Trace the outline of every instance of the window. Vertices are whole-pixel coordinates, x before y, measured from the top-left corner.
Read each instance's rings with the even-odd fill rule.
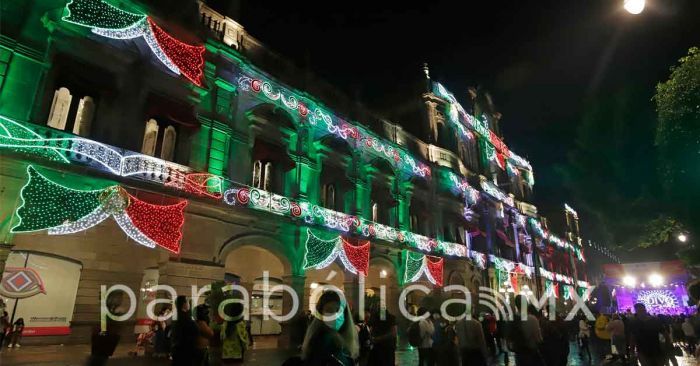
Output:
[[[55,91],[47,123],[49,127],[55,128],[60,130],[64,130],[66,125],[67,119],[69,113],[72,96],[68,88],[62,87]]]
[[[161,150],[161,158],[165,160],[172,161],[174,158],[176,135],[177,135],[174,126],[169,126],[165,128]]]
[[[262,163],[259,159],[253,163],[252,183],[250,184],[254,187],[259,188],[260,186],[261,179],[262,175]]]
[[[273,169],[272,162],[266,162],[264,166],[264,173],[262,181],[263,181],[263,185],[262,189],[265,190],[270,190],[271,186],[271,180],[273,172]]]
[[[146,123],[141,152],[147,155],[154,156],[155,154],[158,135],[159,128],[158,123],[153,119],[149,119]]]
[[[73,133],[80,136],[88,137],[90,134],[90,130],[95,109],[95,104],[93,98],[89,96],[84,96],[86,97],[81,98],[79,102],[76,116],[75,121],[73,128]]]
[[[373,201],[371,205],[372,209],[372,221],[377,222],[378,222],[378,218],[379,210],[378,203],[374,202]]]
[[[177,133],[175,127],[171,125],[164,128],[162,133],[160,133],[161,129],[158,123],[155,119],[150,119],[146,122],[141,152],[146,155],[155,156],[159,146],[160,146],[160,150],[159,157],[165,160],[172,161],[174,160]]]
[[[253,164],[252,186],[256,188],[266,190],[270,190],[272,179],[273,170],[273,166],[271,162],[264,162],[260,160],[256,160]]]
[[[410,227],[411,231],[416,232],[418,232],[418,224],[419,226],[418,220],[418,216],[414,214],[410,216]]]
[[[335,202],[335,186],[332,184],[327,184],[322,187],[322,202],[323,206],[329,209],[335,210],[336,207]]]
[[[79,99],[78,103],[74,110],[75,114],[74,120],[71,113],[73,101],[73,96],[68,88],[62,87],[55,91],[47,123],[48,126],[56,129],[63,130],[70,129],[74,134],[87,137],[90,133],[90,130],[95,110],[95,100],[90,96],[85,96]],[[73,121],[72,128],[68,123],[71,119]],[[69,114],[72,117],[69,119]]]

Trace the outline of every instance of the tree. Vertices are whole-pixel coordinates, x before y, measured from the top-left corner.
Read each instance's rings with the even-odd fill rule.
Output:
[[[666,199],[672,204],[674,215],[693,233],[700,235],[700,216],[697,211],[700,200],[700,50],[695,47],[689,50],[688,55],[680,59],[678,65],[672,67],[669,79],[658,84],[654,98],[658,119],[656,134],[660,173]]]

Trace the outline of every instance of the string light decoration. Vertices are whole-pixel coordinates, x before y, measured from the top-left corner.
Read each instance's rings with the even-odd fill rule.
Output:
[[[44,138],[35,130],[44,133],[42,128],[33,125],[34,130],[15,121],[0,116],[0,147],[28,153],[44,152],[47,159],[55,160],[56,155],[68,161],[99,167],[103,170],[124,177],[133,177],[175,188],[188,193],[207,198],[221,200],[226,204],[247,207],[293,218],[303,219],[305,223],[319,225],[336,230],[356,234],[368,239],[376,239],[399,243],[431,254],[470,258],[478,268],[485,268],[486,260],[483,254],[470,251],[464,245],[439,241],[431,238],[318,206],[305,201],[297,201],[262,190],[243,186],[227,180],[228,189],[223,193],[224,178],[210,173],[193,172],[190,168],[150,156],[122,150],[84,138]],[[111,216],[97,205],[81,220],[71,220],[60,222],[49,228],[50,233],[57,235],[84,231]],[[133,223],[125,218],[119,218],[118,213],[110,213],[120,223],[124,230],[130,230],[141,244],[152,247],[154,242],[133,230],[124,228],[135,227]],[[451,173],[450,178],[457,188],[465,191],[473,203],[478,199],[480,192],[468,186],[466,181]],[[530,218],[530,223],[535,233],[549,239],[549,234],[543,230],[537,220]],[[584,261],[582,250],[573,249],[578,259]],[[165,245],[171,250],[176,246],[166,241]],[[271,88],[260,85],[261,90]],[[526,222],[523,215],[519,221]],[[575,247],[562,244],[569,249]],[[523,266],[524,272],[529,267]],[[550,237],[556,242],[556,237]]]
[[[95,28],[104,29],[119,29],[126,28],[144,19],[146,16],[142,14],[131,13],[120,9],[100,0],[71,0],[66,6],[66,14],[62,20],[79,25],[88,25]]]
[[[184,200],[172,205],[157,205],[148,203],[141,200],[132,195],[129,195],[129,203],[124,212],[126,213],[136,229],[158,245],[174,253],[179,253],[182,234],[181,230],[185,220],[184,215],[184,209],[188,202]]]
[[[165,186],[172,186],[185,191],[199,196],[208,197],[214,199],[218,199],[222,198],[223,180],[221,177],[208,173],[187,173],[184,178],[184,186],[177,186],[179,182],[177,181],[171,182],[167,182]]]
[[[275,88],[270,82],[263,79],[241,74],[237,83],[241,91],[253,92],[257,95],[262,95],[267,99],[291,111],[295,111],[311,125],[318,129],[347,141],[353,148],[361,150],[383,158],[398,168],[427,179],[432,174],[428,165],[418,161],[402,149],[376,136],[368,130],[351,124],[340,118],[324,111],[320,105],[310,100],[303,102],[301,97],[280,87]]]
[[[36,141],[42,142],[44,138],[29,128],[17,122],[0,115],[0,147],[12,148],[16,151],[26,153],[30,153],[53,161],[57,161],[69,164],[69,160],[54,148],[47,147],[45,148],[35,148],[34,145],[38,145]]]
[[[448,119],[458,130],[465,139],[471,139],[470,132],[474,131],[481,137],[485,144],[480,144],[482,148],[482,154],[486,155],[487,160],[495,162],[501,169],[505,169],[507,163],[513,164],[527,171],[527,182],[531,187],[534,183],[534,178],[531,165],[526,160],[510,151],[505,143],[492,131],[487,126],[486,120],[482,121],[476,117],[469,114],[456,99],[444,86],[437,82],[433,82],[433,93],[448,102]]]
[[[416,282],[424,275],[429,282],[439,287],[443,286],[443,269],[444,259],[440,258],[427,256],[422,254],[408,251],[404,252],[406,259],[405,265],[404,280],[407,283]]]
[[[27,167],[28,181],[22,188],[20,192],[22,203],[15,212],[19,218],[19,223],[10,230],[15,233],[38,231],[62,225],[67,222],[74,222],[92,213],[100,204],[100,196],[104,190],[94,190],[86,191],[69,188],[53,182],[38,172],[32,165]]]
[[[568,285],[564,285],[563,288],[563,298],[566,300],[573,300],[573,291],[574,293],[573,287]]]
[[[354,274],[360,274],[367,276],[369,264],[369,253],[370,245],[369,241],[365,241],[363,245],[354,246],[339,236],[333,239],[327,240],[322,239],[316,236],[311,230],[307,228],[307,239],[305,247],[304,269],[314,268],[315,269],[322,269],[327,267],[337,259],[340,259],[346,270]]]
[[[473,262],[477,267],[478,268],[483,269],[481,270],[486,269],[487,262],[486,258],[487,260],[486,254],[471,250],[470,249],[469,254]]]
[[[157,25],[152,18],[144,14],[130,13],[115,7],[101,0],[73,0],[66,5],[66,14],[62,20],[82,26],[90,27],[92,32],[98,35],[113,39],[132,39],[142,37],[153,53],[163,65],[175,74],[184,76],[196,85],[202,86],[202,80],[204,60],[203,55],[205,50],[204,46],[189,45],[174,38]]]
[[[167,57],[172,63],[176,65],[180,73],[197,85],[201,85],[201,79],[203,71],[204,60],[203,56],[205,49],[203,46],[197,46],[189,45],[178,40],[168,34],[161,28],[149,17],[148,20],[152,34]]]
[[[187,200],[171,205],[156,205],[144,202],[129,194],[122,188],[116,185],[98,190],[80,190],[64,186],[52,181],[40,173],[32,166],[28,166],[27,171],[29,179],[20,192],[22,203],[15,212],[19,219],[19,223],[10,230],[14,233],[48,230],[49,235],[64,235],[79,232],[93,227],[112,216],[124,232],[139,244],[152,248],[159,246],[175,253],[179,253],[182,227],[184,223],[184,210]]]

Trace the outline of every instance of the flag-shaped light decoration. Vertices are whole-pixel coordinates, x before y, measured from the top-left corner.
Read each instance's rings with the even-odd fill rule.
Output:
[[[306,251],[304,261],[304,269],[314,268],[315,269],[321,269],[327,267],[338,258],[349,272],[356,274],[361,273],[362,275],[367,276],[369,264],[369,256],[370,242],[366,241],[359,246],[355,246],[349,243],[343,238],[340,235],[333,239],[327,240],[322,239],[316,236],[311,230],[307,228],[307,232]]]
[[[202,78],[204,61],[203,54],[206,49],[202,46],[195,46],[184,43],[171,36],[155,23],[153,19],[147,15],[128,12],[120,9],[102,0],[72,0],[66,6],[67,14],[63,17],[64,21],[91,28],[92,33],[114,39],[132,39],[142,37],[156,57],[169,69],[176,74],[181,74],[197,85],[202,85]]]
[[[180,252],[181,229],[184,223],[184,210],[187,200],[171,205],[156,205],[144,202],[131,195],[117,185],[98,190],[78,190],[61,185],[48,179],[30,165],[27,169],[29,180],[20,193],[23,202],[16,212],[20,222],[10,230],[15,233],[48,230],[49,235],[64,235],[83,231],[97,225],[111,216],[128,236],[140,244],[152,248],[159,246],[175,253]]]
[[[404,280],[406,283],[415,282],[419,280],[424,273],[426,277],[433,285],[441,287],[443,284],[443,269],[444,259],[425,255],[409,251],[406,251],[406,262]]]

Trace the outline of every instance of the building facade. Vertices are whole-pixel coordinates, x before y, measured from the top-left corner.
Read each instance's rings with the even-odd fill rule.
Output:
[[[180,294],[191,294],[191,285],[204,286],[220,280],[243,285],[251,295],[254,334],[287,334],[285,325],[260,319],[262,287],[267,276],[271,284],[285,283],[296,291],[305,307],[314,302],[313,291],[328,284],[341,288],[352,306],[385,292],[389,311],[397,314],[399,305],[429,305],[437,299],[458,295],[442,292],[445,285],[466,285],[475,296],[482,286],[505,298],[521,292],[548,293],[565,301],[588,287],[576,212],[567,208],[567,237],[553,235],[531,201],[535,176],[528,161],[509,149],[500,135],[499,114],[490,108],[488,98],[475,91],[463,105],[424,69],[424,86],[410,109],[411,131],[359,108],[331,86],[294,67],[249,35],[241,25],[201,3],[174,13],[134,1],[60,0],[3,3],[0,43],[0,271],[4,271],[0,292],[13,316],[30,318],[26,334],[59,337],[62,342],[84,342],[100,318],[100,287],[122,284],[137,291],[137,314],[124,324],[144,325],[145,301],[160,296],[155,285],[170,285]],[[398,294],[410,283],[423,283],[434,289],[429,295],[414,291],[400,304]],[[271,308],[286,313],[292,307],[288,293],[276,293]],[[110,297],[108,307],[129,307],[129,296]],[[36,304],[57,303],[55,310]]]

